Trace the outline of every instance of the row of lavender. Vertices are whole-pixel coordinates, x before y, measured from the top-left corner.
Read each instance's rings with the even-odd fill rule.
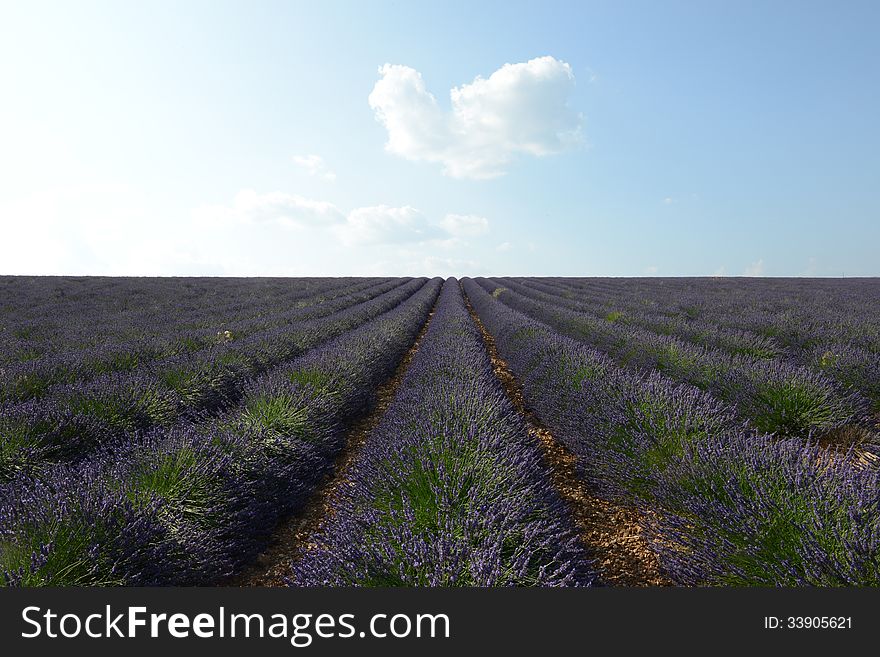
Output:
[[[686,322],[702,322],[727,328],[743,330],[770,337],[786,348],[803,349],[822,341],[841,339],[876,353],[880,350],[880,329],[874,319],[880,312],[880,291],[877,279],[703,279],[540,279],[540,283],[553,286],[565,295],[605,303],[608,312],[619,310],[618,304],[639,307],[662,316]]]
[[[478,315],[496,340],[497,347],[523,385],[524,398],[536,414],[577,457],[580,471],[604,496],[644,509],[643,519],[665,569],[676,582],[687,584],[760,585],[878,585],[880,578],[880,472],[862,465],[852,453],[834,454],[798,440],[773,438],[742,426],[733,409],[692,385],[677,384],[659,373],[623,369],[601,351],[560,334],[549,326],[505,305],[477,283],[467,279],[462,283]]]
[[[19,475],[42,476],[56,464],[79,460],[103,446],[124,444],[130,437],[157,427],[168,428],[220,413],[239,403],[246,385],[253,377],[269,371],[281,364],[392,309],[423,286],[426,279],[415,279],[327,316],[287,325],[240,340],[233,349],[209,350],[146,364],[134,371],[104,374],[91,379],[56,385],[40,398],[3,404],[0,410],[0,483]]]
[[[880,286],[864,281],[834,281],[817,286],[820,293],[795,295],[778,300],[765,312],[752,306],[762,304],[761,286],[741,287],[751,291],[740,299],[725,299],[720,290],[707,289],[709,282],[701,281],[694,284],[707,298],[699,304],[687,290],[671,295],[669,288],[681,289],[665,280],[651,284],[616,285],[609,291],[596,289],[599,285],[581,288],[576,292],[570,285],[558,280],[532,279],[512,279],[517,283],[533,290],[546,302],[590,315],[595,319],[632,325],[656,333],[672,336],[707,348],[758,359],[782,359],[823,372],[843,385],[856,388],[869,399],[875,412],[880,412],[880,322]],[[761,281],[770,288],[799,290],[801,286],[770,281]],[[494,279],[503,285],[505,279]]]
[[[740,354],[734,355],[693,344],[675,337],[657,334],[638,327],[607,321],[549,303],[533,290],[509,280],[502,286],[488,279],[478,279],[479,283],[507,305],[551,326],[562,333],[600,349],[623,365],[645,371],[657,370],[676,380],[688,383],[709,392],[735,407],[738,413],[760,431],[783,437],[809,437],[814,435],[836,439],[845,434],[843,428],[854,427],[860,439],[870,439],[874,424],[869,400],[856,390],[832,379],[823,373],[779,359],[762,359]]]
[[[405,300],[367,323],[248,383],[241,392],[242,403],[214,420],[128,437],[73,466],[58,467],[46,478],[17,477],[0,491],[0,569],[9,585],[208,584],[235,573],[255,557],[279,518],[300,509],[323,476],[329,471],[342,444],[343,429],[350,419],[371,403],[374,389],[393,372],[426,320],[442,283],[434,278]]]
[[[230,279],[163,279],[43,277],[39,278],[1,277],[0,282],[0,362],[5,364],[37,359],[45,355],[55,355],[114,342],[157,342],[156,348],[177,346],[160,342],[173,337],[169,329],[195,339],[209,338],[205,330],[221,331],[226,323],[269,316],[278,309],[316,301],[377,280],[369,279],[300,279],[283,281]]]
[[[428,330],[386,414],[368,439],[333,515],[313,539],[317,546],[294,565],[292,585],[423,586],[586,585],[594,580],[562,502],[553,488],[538,447],[495,378],[481,335],[468,312],[457,280],[446,281]]]
[[[762,334],[727,328],[707,319],[690,316],[683,312],[679,314],[666,308],[646,303],[645,296],[627,300],[626,295],[614,297],[603,291],[598,293],[590,288],[576,293],[559,283],[549,282],[539,279],[510,279],[538,293],[535,298],[610,322],[630,324],[658,333],[675,336],[708,347],[759,358],[776,358],[785,354],[785,348],[775,338]],[[505,279],[494,279],[503,285]]]
[[[159,361],[211,353],[219,355],[235,352],[243,339],[254,341],[260,335],[297,323],[326,316],[401,285],[404,281],[397,280],[363,283],[350,288],[340,287],[330,290],[319,290],[312,296],[294,302],[273,296],[258,303],[238,299],[215,305],[205,297],[196,308],[183,308],[151,317],[124,318],[122,332],[114,331],[107,317],[87,304],[62,304],[46,318],[59,317],[79,331],[88,331],[93,339],[86,345],[69,334],[52,336],[53,349],[32,358],[30,352],[4,364],[0,370],[0,401],[21,401],[42,396],[54,385],[84,381],[105,373],[133,371],[144,366],[155,366]],[[139,320],[152,329],[141,331],[131,329],[130,322]],[[242,285],[252,295],[252,287],[261,288],[258,284]],[[300,285],[287,283],[292,290]],[[158,306],[164,309],[165,301]]]

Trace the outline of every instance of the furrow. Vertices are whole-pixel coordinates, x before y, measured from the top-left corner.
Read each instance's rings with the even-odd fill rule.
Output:
[[[308,549],[310,539],[327,517],[334,513],[334,502],[345,487],[349,485],[348,475],[352,465],[357,459],[369,434],[379,423],[400,385],[402,380],[428,329],[436,307],[436,301],[413,344],[392,375],[376,390],[376,403],[371,409],[352,423],[344,439],[345,446],[335,460],[334,467],[318,487],[302,511],[282,522],[273,534],[268,547],[255,561],[253,565],[231,581],[230,585],[243,587],[284,586],[291,564]]]
[[[588,483],[576,475],[576,457],[561,445],[526,405],[521,387],[504,359],[499,355],[494,338],[485,327],[463,291],[469,313],[480,331],[491,359],[494,372],[508,397],[522,417],[530,433],[539,443],[556,489],[567,504],[578,527],[583,544],[594,560],[602,582],[609,585],[637,587],[672,584],[661,573],[657,556],[651,549],[642,531],[638,511],[603,499],[590,490]]]

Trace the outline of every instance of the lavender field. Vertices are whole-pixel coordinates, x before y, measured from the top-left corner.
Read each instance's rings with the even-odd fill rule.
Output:
[[[880,576],[880,279],[607,278],[197,278],[1,277],[0,299],[0,583],[10,586],[224,585],[335,586],[875,586]]]

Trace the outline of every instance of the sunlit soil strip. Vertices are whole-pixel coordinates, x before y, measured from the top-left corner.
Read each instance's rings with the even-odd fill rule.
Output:
[[[872,431],[860,426],[848,425],[821,434],[814,441],[828,451],[832,459],[851,455],[853,464],[863,467],[880,467],[880,423],[878,423]]]
[[[462,290],[469,313],[482,334],[486,348],[490,355],[494,372],[514,406],[524,419],[530,434],[537,438],[549,468],[555,488],[567,503],[576,522],[583,542],[591,557],[603,583],[613,586],[631,586],[636,587],[672,585],[670,581],[661,574],[658,557],[650,548],[639,521],[638,511],[599,498],[592,494],[587,484],[576,475],[576,457],[566,450],[538,420],[526,406],[520,386],[504,360],[498,353],[493,336],[487,331]]]
[[[250,567],[230,582],[230,586],[255,587],[286,586],[286,579],[290,573],[291,564],[315,546],[311,541],[321,524],[335,512],[335,502],[345,488],[351,485],[348,476],[352,464],[356,461],[369,434],[377,426],[384,415],[414,357],[434,315],[436,302],[412,346],[389,379],[377,389],[375,406],[367,413],[352,424],[345,438],[345,446],[337,457],[333,468],[301,512],[280,523],[272,537],[269,546]]]

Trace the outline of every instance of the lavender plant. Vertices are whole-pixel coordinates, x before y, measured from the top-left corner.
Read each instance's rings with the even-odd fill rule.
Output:
[[[536,442],[531,438],[495,378],[480,335],[469,316],[456,280],[447,280],[430,327],[386,415],[369,438],[335,514],[315,539],[318,546],[293,566],[293,585],[434,586],[579,585],[594,580],[566,511],[551,484]]]
[[[6,486],[0,521],[0,536],[4,537],[1,563],[10,585],[127,584],[207,584],[232,575],[255,557],[280,517],[300,509],[323,476],[330,470],[341,443],[341,431],[349,419],[373,399],[361,391],[372,390],[393,372],[425,320],[441,286],[437,278],[394,309],[290,365],[338,376],[333,390],[317,390],[309,384],[293,381],[283,368],[253,381],[243,392],[246,402],[242,409],[230,409],[221,417],[200,423],[153,430],[141,436],[125,436],[112,440],[75,466],[59,466],[41,480],[19,478]],[[266,422],[267,416],[253,413],[255,399],[272,399],[276,394],[285,400],[287,412],[304,419],[293,423]],[[110,524],[95,523],[96,512],[105,516]],[[142,551],[148,548],[162,557],[157,561]],[[142,527],[150,528],[150,538],[141,540]],[[337,369],[343,361],[352,364],[342,373]],[[154,564],[149,573],[142,564]]]
[[[548,327],[504,305],[472,280],[462,283],[481,320],[496,337],[496,345],[523,384],[523,394],[533,410],[578,457],[581,470],[605,495],[644,509],[643,519],[666,571],[678,582],[688,584],[755,585],[876,585],[880,560],[877,538],[880,527],[877,470],[864,464],[854,452],[832,453],[809,442],[762,435],[737,423],[734,412],[700,390],[674,384],[657,373],[645,376],[616,367],[605,354],[558,334]]]

